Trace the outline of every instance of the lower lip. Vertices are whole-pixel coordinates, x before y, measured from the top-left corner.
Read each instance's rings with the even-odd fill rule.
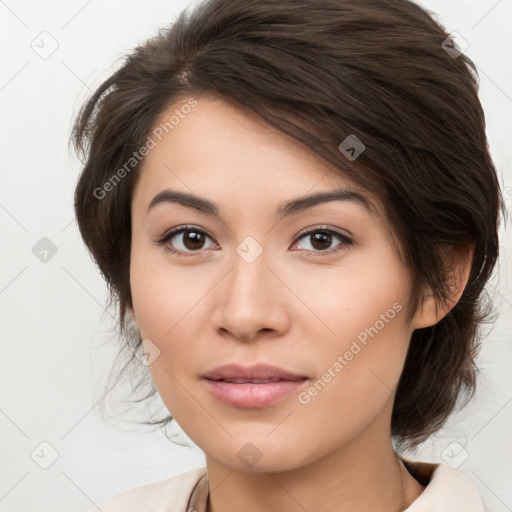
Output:
[[[239,407],[250,408],[259,408],[271,405],[291,393],[303,386],[307,379],[295,380],[286,380],[264,383],[234,383],[204,379],[210,392],[217,398],[227,404]]]

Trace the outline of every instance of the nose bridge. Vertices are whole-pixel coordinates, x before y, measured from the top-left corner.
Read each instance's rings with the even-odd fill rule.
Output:
[[[262,311],[265,305],[272,301],[268,294],[265,298],[265,291],[268,291],[268,283],[270,271],[267,267],[269,263],[268,259],[269,253],[252,237],[246,237],[235,249],[232,262],[233,267],[232,269],[225,301],[230,307],[234,307],[240,310],[246,310],[246,314],[255,314],[255,309]]]
[[[278,281],[271,270],[270,252],[266,250],[252,237],[246,237],[235,249],[232,260],[232,268],[228,275],[223,288],[219,308],[220,312],[218,326],[230,331],[234,335],[241,338],[253,338],[260,329],[281,330],[286,327],[287,322],[285,309],[282,304],[283,298],[279,290],[281,285],[274,281]]]

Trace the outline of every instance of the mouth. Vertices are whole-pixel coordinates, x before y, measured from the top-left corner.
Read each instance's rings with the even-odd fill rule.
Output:
[[[222,366],[204,374],[202,378],[209,392],[217,399],[229,405],[242,408],[260,408],[269,406],[283,399],[290,394],[302,388],[309,379],[307,376],[293,373],[271,365],[257,365],[247,368],[232,364]]]

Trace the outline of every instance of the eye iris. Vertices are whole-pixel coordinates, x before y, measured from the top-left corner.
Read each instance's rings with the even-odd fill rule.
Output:
[[[194,231],[188,230],[183,232],[184,237],[183,240],[184,246],[188,249],[192,250],[199,249],[204,245],[204,234]]]
[[[316,249],[324,249],[328,248],[331,244],[332,240],[332,235],[328,233],[324,232],[317,232],[311,235],[312,241],[312,246]]]

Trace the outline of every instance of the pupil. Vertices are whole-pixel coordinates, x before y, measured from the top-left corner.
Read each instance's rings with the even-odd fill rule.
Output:
[[[312,235],[312,246],[316,249],[325,249],[329,247],[331,243],[331,239],[332,237],[329,233],[319,232]],[[323,244],[321,243],[324,242]]]
[[[184,244],[187,248],[191,250],[196,249],[200,249],[205,241],[201,239],[203,234],[192,231],[185,231]]]

